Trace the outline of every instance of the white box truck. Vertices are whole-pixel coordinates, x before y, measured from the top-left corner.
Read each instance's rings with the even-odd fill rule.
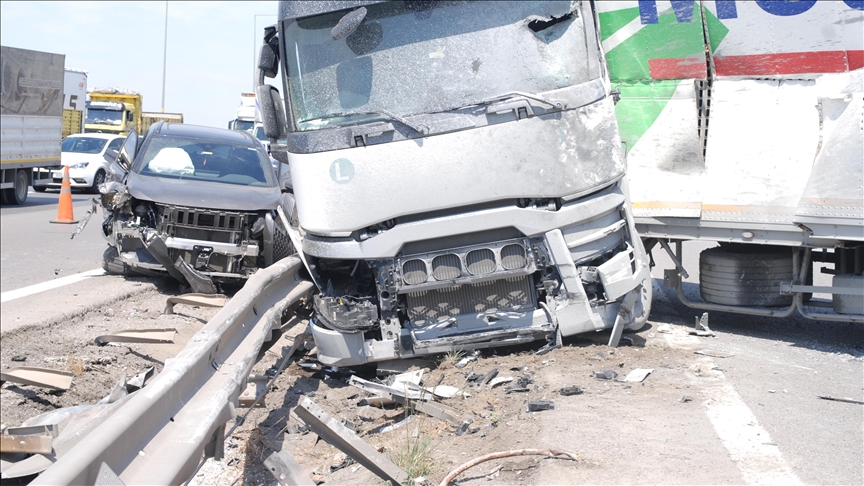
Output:
[[[0,51],[0,72],[2,76],[2,86],[0,98],[0,169],[0,195],[4,204],[22,204],[27,200],[28,188],[35,176],[44,172],[34,172],[34,168],[55,166],[60,164],[64,71],[65,55],[1,46]]]

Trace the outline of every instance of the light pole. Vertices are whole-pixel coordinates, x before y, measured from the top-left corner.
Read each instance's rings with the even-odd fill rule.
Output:
[[[253,77],[252,92],[256,92],[257,82],[258,82],[257,71],[257,49],[258,45],[257,38],[258,33],[257,30],[257,21],[258,17],[276,17],[276,14],[254,14],[253,29]]]
[[[162,99],[161,108],[163,114],[165,111],[165,95],[166,77],[167,55],[167,38],[168,16],[168,1],[166,0],[165,5],[165,20],[164,39],[163,62],[163,70],[162,93]]]

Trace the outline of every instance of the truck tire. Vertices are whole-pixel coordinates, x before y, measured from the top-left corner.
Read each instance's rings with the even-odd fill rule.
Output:
[[[106,178],[106,173],[103,169],[99,169],[94,176],[93,182],[91,186],[88,190],[89,193],[95,194],[99,194],[99,185],[105,182]]]
[[[700,294],[705,301],[721,305],[770,307],[791,306],[793,295],[780,293],[780,284],[793,281],[793,250],[789,248],[737,244],[711,248],[701,251],[699,269]]]
[[[2,190],[2,201],[7,204],[20,205],[26,202],[28,193],[29,179],[25,170],[17,170],[14,177],[13,184],[13,188]]]
[[[650,276],[643,281],[640,291],[640,299],[637,301],[633,311],[634,315],[634,320],[625,328],[629,331],[639,331],[647,324],[650,313],[653,296],[653,280]]]
[[[47,190],[47,186],[33,186],[34,191],[41,193],[43,193]]]

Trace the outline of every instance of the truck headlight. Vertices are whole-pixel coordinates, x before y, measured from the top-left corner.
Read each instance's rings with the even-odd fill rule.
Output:
[[[73,169],[81,169],[86,168],[89,164],[89,162],[80,162],[82,163],[77,163],[69,166],[70,170]]]

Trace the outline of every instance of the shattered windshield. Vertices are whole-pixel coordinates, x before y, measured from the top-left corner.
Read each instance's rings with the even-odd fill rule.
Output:
[[[88,112],[86,120],[86,123],[110,125],[121,125],[123,120],[123,112],[121,111],[108,110],[96,108],[88,108]]]
[[[107,141],[107,139],[86,137],[68,137],[61,142],[61,152],[73,153],[96,154],[101,152]]]
[[[365,6],[368,11],[359,26],[344,38],[335,41],[330,31],[351,9],[296,20],[286,27],[285,44],[291,107],[298,130],[310,130],[371,120],[438,112],[470,105],[497,96],[515,91],[538,93],[582,83],[589,80],[586,39],[576,2],[516,2],[398,1]]]
[[[136,161],[135,172],[143,175],[253,186],[273,187],[275,183],[269,159],[264,151],[253,147],[222,142],[171,136],[154,136],[140,158]]]

